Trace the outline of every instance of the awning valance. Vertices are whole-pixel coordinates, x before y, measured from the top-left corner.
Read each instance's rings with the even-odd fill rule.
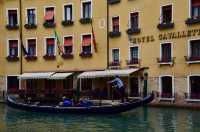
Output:
[[[51,75],[52,75],[56,72],[43,72],[39,73],[24,73],[17,78],[24,80],[29,79],[49,79]]]
[[[130,69],[114,70],[110,70],[98,71],[94,71],[84,72],[79,75],[78,78],[93,78],[108,77],[112,77],[116,75],[121,76],[131,76],[129,75],[139,70],[139,68],[134,68],[136,69]]]
[[[52,77],[51,75],[49,79],[56,80],[64,79],[68,77],[74,73],[56,73],[52,75]]]

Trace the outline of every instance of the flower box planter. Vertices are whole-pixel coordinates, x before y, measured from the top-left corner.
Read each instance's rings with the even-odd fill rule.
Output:
[[[14,62],[19,61],[19,57],[17,56],[8,56],[5,58],[9,61]]]
[[[70,26],[74,24],[75,23],[71,20],[65,20],[60,23],[64,26]]]
[[[113,4],[120,3],[121,0],[108,0],[108,4],[112,4],[111,5]]]
[[[121,32],[117,31],[111,31],[113,32],[109,32],[109,36],[112,38],[120,37],[121,36]]]
[[[170,29],[174,28],[174,23],[161,23],[157,25],[157,27],[159,30]]]
[[[56,56],[54,55],[45,55],[42,57],[46,60],[55,60],[56,58]]]
[[[33,61],[37,60],[37,56],[32,56],[29,55],[25,56],[25,59],[28,61]]]
[[[6,28],[9,30],[15,30],[19,29],[19,25],[8,25],[10,24],[6,25]]]
[[[189,18],[184,22],[188,25],[200,24],[200,17],[198,18]]]
[[[44,22],[43,26],[46,28],[54,28],[56,25],[56,23],[48,22]]]
[[[37,27],[37,25],[35,24],[26,24],[23,26],[27,29],[36,29]]]
[[[127,60],[127,65],[132,65],[139,64],[139,59],[134,59],[130,60]]]
[[[79,20],[81,24],[87,24],[92,23],[92,19],[90,18],[82,18]]]
[[[73,54],[62,54],[62,58],[65,59],[72,59],[73,58]]]
[[[141,32],[140,28],[129,28],[128,30],[127,28],[127,32],[126,30],[127,34],[131,35],[134,34],[139,34]]]
[[[86,57],[92,57],[92,53],[83,52],[79,54],[79,56],[84,57],[88,58]]]

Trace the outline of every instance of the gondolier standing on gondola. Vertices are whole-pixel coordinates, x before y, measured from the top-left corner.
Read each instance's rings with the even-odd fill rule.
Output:
[[[107,82],[110,84],[111,84],[111,86],[115,88],[120,92],[121,100],[123,102],[124,102],[125,90],[125,88],[123,82],[119,77],[117,74],[114,79],[110,81]]]

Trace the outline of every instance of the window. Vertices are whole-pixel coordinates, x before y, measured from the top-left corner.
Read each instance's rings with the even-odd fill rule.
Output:
[[[36,56],[36,39],[30,39],[28,40],[27,41],[28,51],[28,55],[31,56]]]
[[[91,35],[83,35],[82,38],[82,52],[85,54],[91,54]]]
[[[119,17],[113,17],[112,20],[112,24],[113,32],[119,32]]]
[[[119,49],[113,49],[112,52],[112,58],[113,62],[119,62]]]
[[[161,78],[160,76],[160,80],[161,94],[161,98],[172,98],[173,96],[173,78],[170,76],[162,76]]]
[[[200,82],[199,84],[200,80],[200,76],[196,75],[197,76],[189,76],[189,87],[190,91],[189,89],[190,93],[190,99],[200,99]]]
[[[53,38],[47,38],[46,41],[46,54],[49,56],[54,56],[55,54],[55,39]]]
[[[91,1],[87,1],[89,2],[83,2],[82,5],[82,18],[91,18],[92,17],[91,12]]]
[[[67,21],[72,21],[72,5],[65,5],[64,8],[64,20]]]
[[[18,40],[9,40],[9,56],[17,57],[18,55]]]
[[[200,40],[192,40],[190,43],[190,56],[191,58],[200,60]]]
[[[11,26],[17,26],[18,25],[18,21],[17,10],[8,10],[8,25]]]
[[[162,6],[162,19],[161,23],[171,23],[172,21],[172,5],[168,5],[166,6]]]
[[[138,20],[139,22],[138,18],[139,14],[138,16],[138,12],[134,12],[136,13],[131,13],[130,16],[130,23],[131,29],[136,29],[140,26],[138,26]]]
[[[171,48],[171,43],[163,43],[165,44],[161,44],[161,61],[164,62],[171,62],[172,55],[170,54],[172,53]]]
[[[8,93],[17,93],[19,89],[19,81],[17,76],[7,76],[7,87]]]
[[[194,18],[199,18],[200,16],[200,1],[198,0],[191,0],[191,7],[192,5],[191,10],[191,17]]]
[[[72,54],[73,42],[72,43],[73,39],[71,35],[70,37],[64,37],[64,53],[67,54]]]
[[[54,11],[54,7],[49,7],[45,9],[45,21],[48,23],[54,23],[54,18],[55,20],[54,16],[55,18],[54,14],[55,16]]]
[[[35,9],[27,9],[27,24],[31,25],[35,25],[36,23],[36,13]]]
[[[133,60],[138,60],[138,47],[131,47],[130,50],[130,59]]]

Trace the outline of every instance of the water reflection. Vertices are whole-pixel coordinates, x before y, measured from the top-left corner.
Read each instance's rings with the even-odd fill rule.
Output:
[[[185,132],[189,131],[200,132],[200,112],[196,111],[183,110],[177,109],[167,109],[149,108],[145,107],[134,110],[126,113],[115,115],[78,115],[58,114],[34,113],[18,110],[10,108],[0,105],[0,131],[16,132],[20,131],[21,132],[28,132],[26,131],[35,132],[64,132],[62,131],[73,132],[79,131],[86,132],[103,132],[101,131],[110,132],[180,132]]]

